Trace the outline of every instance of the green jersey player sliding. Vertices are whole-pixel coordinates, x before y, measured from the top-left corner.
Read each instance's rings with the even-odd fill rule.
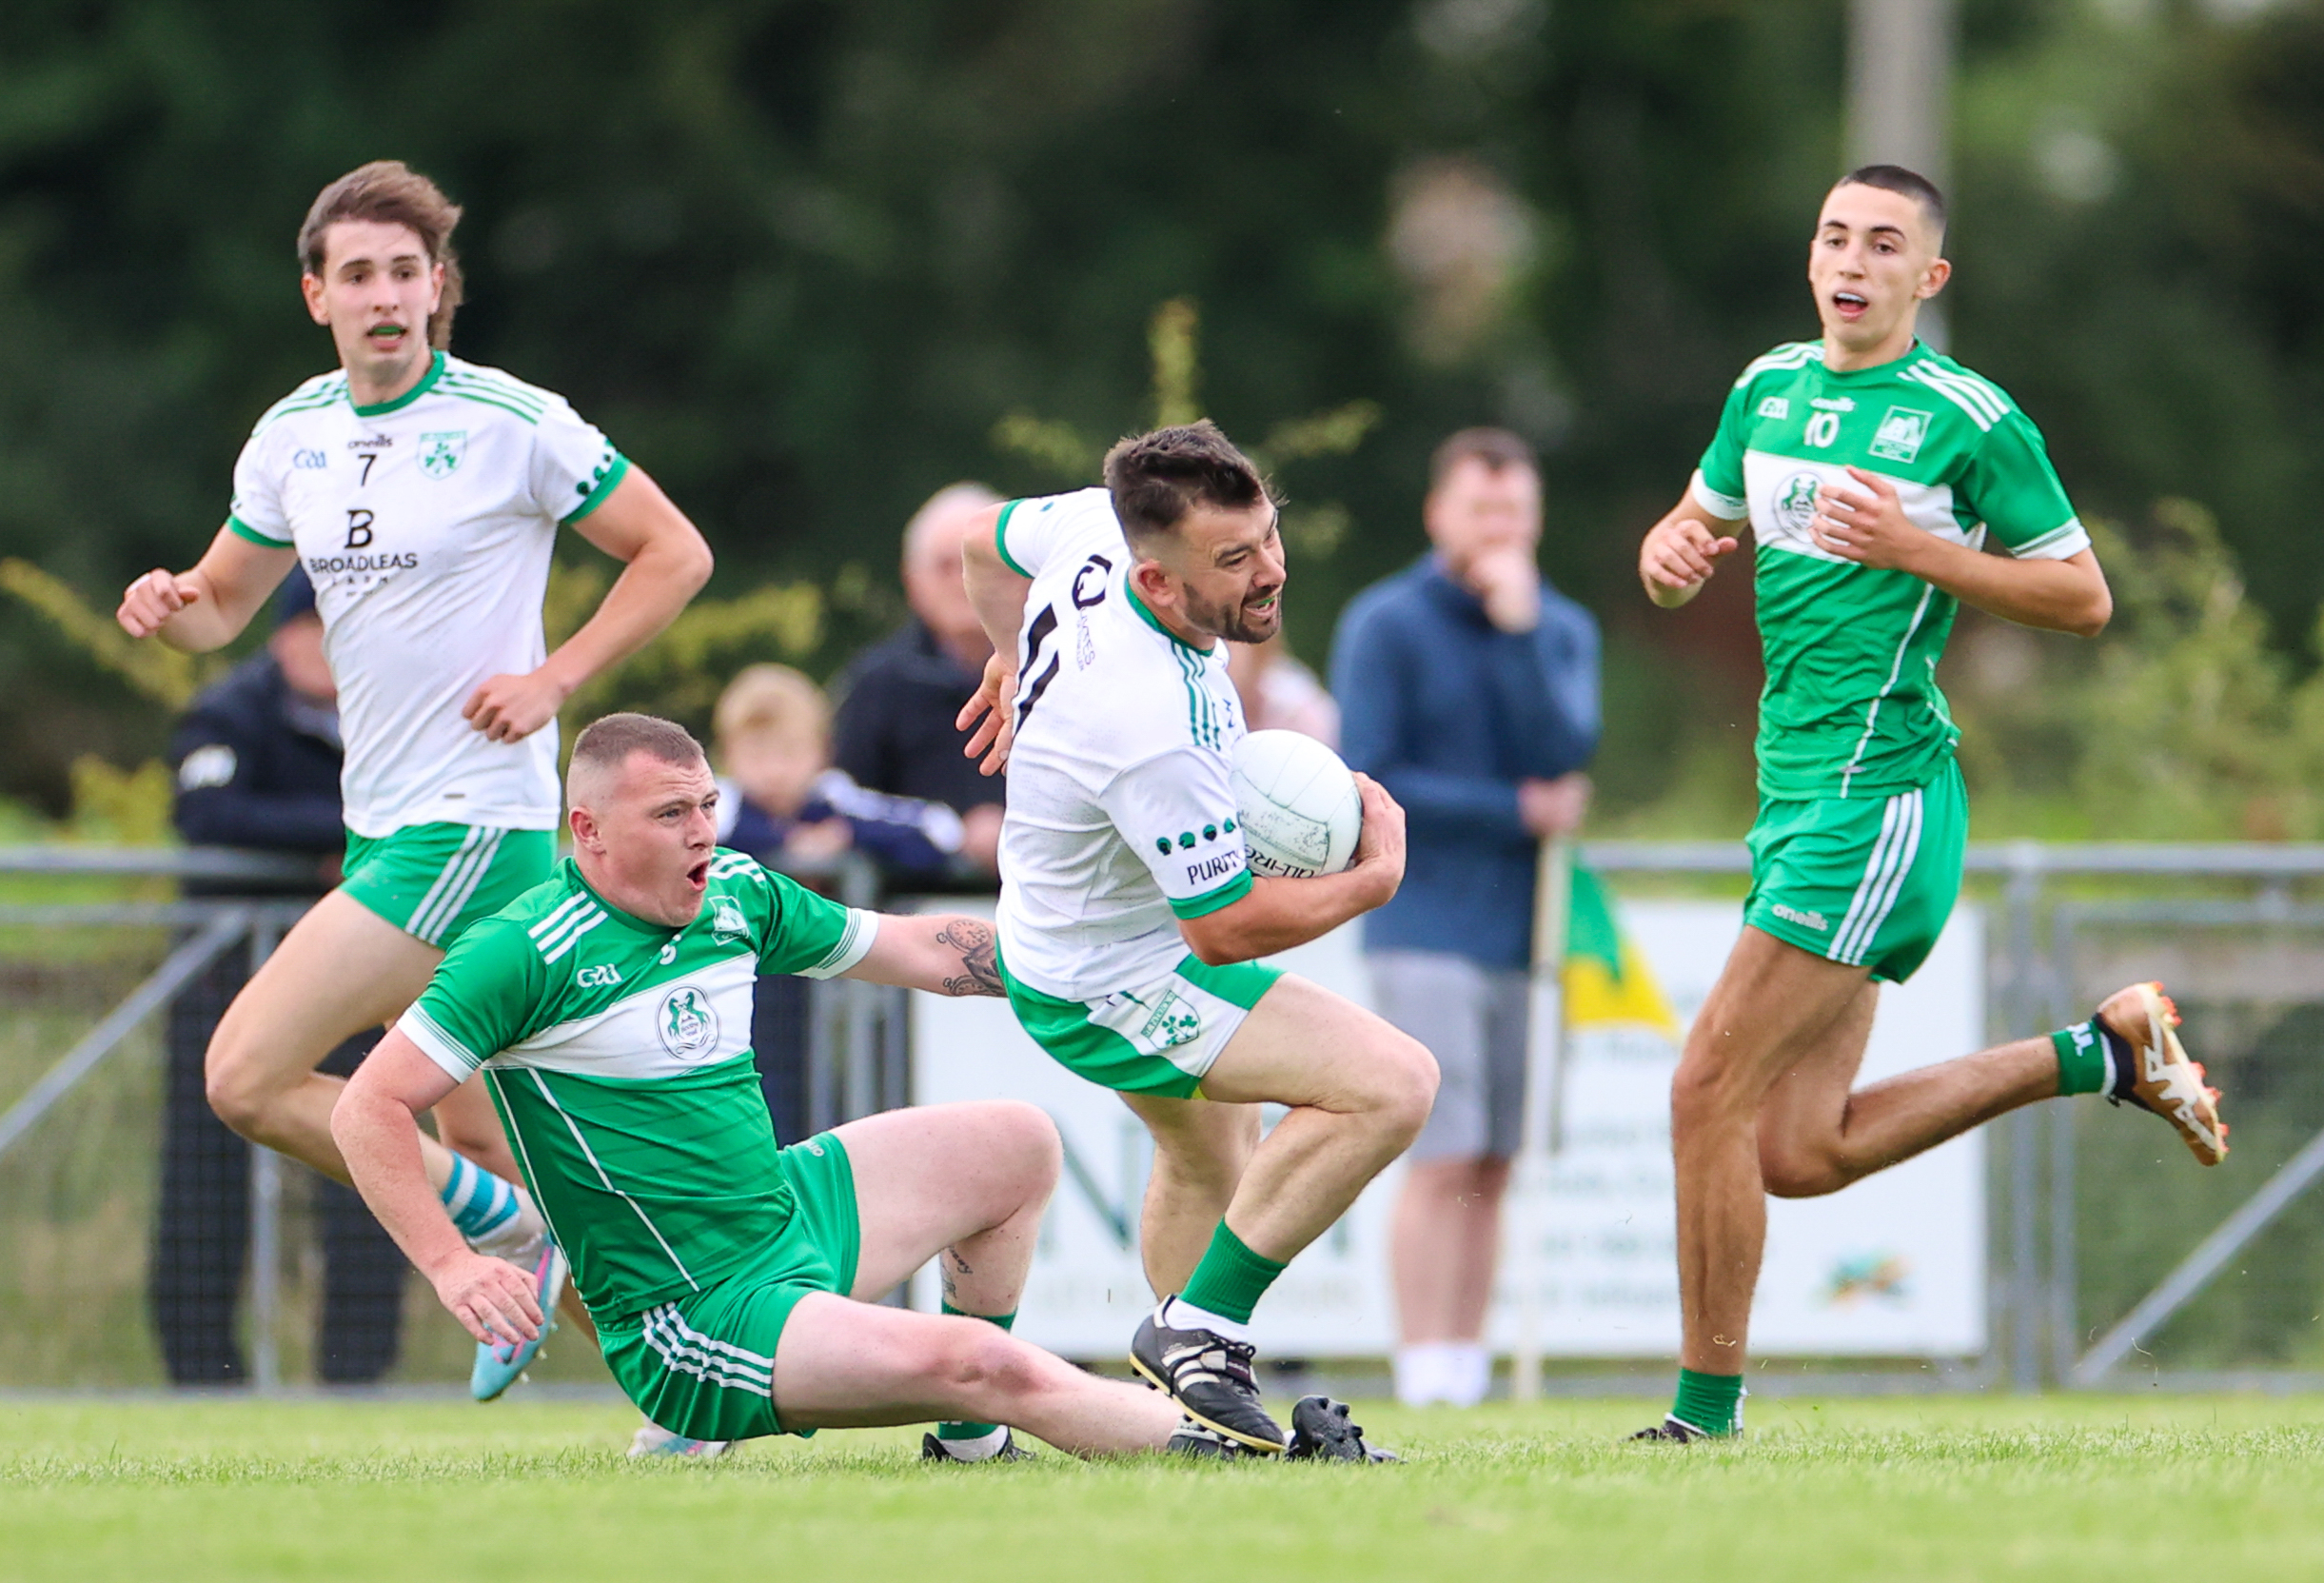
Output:
[[[840,907],[715,843],[719,788],[699,747],[679,726],[641,715],[611,715],[576,741],[567,786],[574,855],[549,879],[463,936],[424,991],[343,1090],[330,1124],[357,1187],[452,1312],[482,1343],[537,1334],[544,1319],[532,1285],[513,1265],[470,1251],[429,1182],[417,1118],[481,1070],[592,1315],[612,1374],[657,1426],[701,1442],[945,1418],[922,1454],[960,1462],[1015,1455],[1010,1425],[1072,1452],[1230,1451],[1153,1392],[1093,1375],[1008,1335],[1061,1157],[1054,1127],[1037,1108],[1007,1101],[934,1106],[877,1115],[778,1150],[748,1045],[754,981],[763,972],[851,978],[952,995],[999,995],[991,926],[970,918],[881,916]],[[1295,1454],[1354,1460],[1368,1454],[1343,1406],[1310,1396],[1294,1415]],[[939,1259],[947,1313],[930,1316],[872,1302],[932,1257]]]
[[[1681,1442],[1737,1431],[1747,1330],[1764,1235],[1764,1197],[1827,1195],[2016,1107],[2058,1096],[2098,1092],[2163,1116],[2205,1166],[2227,1153],[2216,1099],[2173,1033],[2177,1015],[2156,983],[2127,986],[2078,1025],[1854,1088],[1882,980],[1903,981],[1933,948],[1958,896],[1968,815],[1952,723],[1933,675],[1960,602],[2024,625],[2091,637],[2112,613],[2106,583],[2033,425],[1999,388],[1915,339],[1916,310],[1948,280],[1942,196],[1925,178],[1893,166],[1871,166],[1846,176],[1825,198],[1811,244],[1808,272],[1823,339],[1781,346],[1749,365],[1735,385],[1686,498],[1645,536],[1639,565],[1646,593],[1664,608],[1691,600],[1750,524],[1766,676],[1757,746],[1761,808],[1748,841],[1754,869],[1743,934],[1689,1034],[1672,1089],[1683,1344],[1678,1397],[1665,1422],[1638,1437]]]
[[[1364,822],[1352,867],[1306,879],[1253,877],[1237,825],[1229,755],[1244,733],[1224,642],[1262,643],[1279,630],[1285,568],[1275,504],[1253,466],[1208,422],[1123,441],[1105,458],[1106,487],[992,507],[964,544],[968,590],[995,649],[981,690],[962,713],[972,750],[1008,768],[998,918],[1001,972],[1020,1025],[1068,1069],[1117,1092],[1152,1133],[1156,1150],[1140,1228],[1144,1268],[1160,1303],[1132,1337],[1132,1363],[1211,1432],[1264,1454],[1284,1452],[1286,1436],[1260,1403],[1247,1325],[1265,1289],[1419,1133],[1436,1092],[1436,1064],[1423,1046],[1375,1016],[1308,982],[1251,960],[1310,940],[1390,898],[1404,871],[1403,812],[1379,785],[1359,775]],[[1285,1104],[1290,1113],[1261,1140],[1260,1103]]]
[[[675,617],[709,576],[710,550],[670,500],[560,397],[445,352],[461,283],[450,237],[462,212],[425,177],[389,160],[359,168],[321,192],[298,237],[305,307],[332,336],[341,367],[308,381],[261,418],[236,464],[231,515],[195,568],[149,572],[128,588],[118,617],[129,633],[199,653],[230,643],[295,563],[303,563],[317,592],[345,735],[344,810],[348,835],[343,883],[299,920],[223,1016],[207,1056],[207,1094],[219,1115],[241,1134],[346,1180],[327,1122],[341,1081],[314,1069],[345,1038],[398,1017],[462,933],[547,875],[559,814],[555,711],[580,683],[636,650]],[[547,1302],[563,1280],[562,1262],[523,1194],[491,1107],[473,1087],[447,1096],[423,1151],[430,1177],[476,1246],[525,1263]],[[565,526],[626,565],[595,616],[553,654],[545,652],[541,610],[555,539]],[[478,1353],[471,1389],[489,1399],[516,1379],[538,1343]]]

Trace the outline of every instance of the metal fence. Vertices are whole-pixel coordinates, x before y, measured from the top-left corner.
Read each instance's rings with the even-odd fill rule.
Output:
[[[1989,1246],[1995,1348],[1977,1365],[1920,1375],[1968,1388],[2005,1379],[2016,1389],[2213,1385],[2324,1386],[2324,1218],[2298,1211],[2304,1192],[2324,1170],[2324,846],[2022,843],[1970,848],[1971,893],[1989,908],[1988,1019],[1994,1039],[2031,1035],[2083,1018],[2104,994],[2133,979],[2163,977],[2187,1013],[2189,1041],[2229,1095],[2235,1153],[2221,1170],[2197,1172],[2164,1127],[2090,1103],[2036,1106],[2004,1119],[1996,1141]],[[0,904],[0,1387],[147,1386],[164,1378],[148,1313],[150,1235],[160,1190],[156,1147],[167,1072],[156,1022],[222,963],[256,965],[305,908],[305,901],[175,899],[176,881],[294,881],[308,871],[289,860],[223,852],[0,848],[13,899]],[[310,1174],[262,1149],[249,1158],[243,1321],[249,1384],[270,1389],[320,1366],[326,1281],[315,1249],[329,1210]],[[803,1119],[817,1128],[905,1099],[907,997],[842,980],[810,986]],[[1596,842],[1583,857],[1624,887],[1732,886],[1748,868],[1739,844]],[[466,1345],[419,1281],[405,1281],[400,1381],[451,1381],[465,1372]],[[852,904],[869,903],[877,879],[858,859],[819,876]],[[603,1378],[588,1349],[565,1347],[537,1372],[549,1380]]]

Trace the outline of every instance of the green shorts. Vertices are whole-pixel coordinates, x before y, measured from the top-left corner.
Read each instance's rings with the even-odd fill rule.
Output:
[[[674,1434],[702,1440],[736,1440],[790,1433],[779,1422],[772,1393],[772,1371],[784,1326],[797,1303],[811,1293],[851,1294],[860,1250],[860,1226],[852,1167],[842,1142],[827,1132],[778,1153],[778,1164],[798,1203],[794,1218],[762,1256],[702,1290],[599,1327],[602,1356],[618,1383],[650,1421]]]
[[[1078,1076],[1112,1090],[1184,1098],[1197,1096],[1201,1080],[1250,1012],[1282,975],[1282,970],[1249,962],[1211,967],[1189,954],[1160,981],[1085,1002],[1057,999],[1022,984],[1000,962],[1001,979],[1021,1027],[1049,1054]]]
[[[445,822],[410,825],[379,839],[347,833],[341,888],[361,904],[423,943],[446,949],[473,923],[495,913],[550,875],[555,860],[554,831],[502,829]]]
[[[1965,788],[1957,763],[1949,762],[1925,786],[1882,798],[1792,801],[1763,800],[1747,840],[1754,880],[1745,904],[1745,922],[1780,940],[1831,960],[1869,967],[1872,978],[1899,982],[1908,979],[1927,957],[1951,916],[1960,889],[1968,817]]]

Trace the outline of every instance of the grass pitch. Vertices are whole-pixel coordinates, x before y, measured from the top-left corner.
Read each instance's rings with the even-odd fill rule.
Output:
[[[1615,1437],[1650,1420],[1660,1404],[1585,1402],[1448,1413],[1361,1404],[1358,1419],[1410,1458],[1400,1468],[1076,1463],[1055,1454],[1011,1467],[922,1469],[904,1432],[827,1433],[813,1442],[757,1442],[718,1464],[628,1464],[620,1454],[636,1418],[620,1406],[567,1402],[51,1400],[0,1402],[0,1577],[10,1579],[589,1580],[826,1577],[961,1583],[989,1578],[1113,1583],[1201,1576],[1265,1579],[1485,1578],[2078,1579],[2311,1576],[2324,1571],[2324,1402],[2235,1397],[1757,1401],[1751,1440],[1737,1448],[1625,1448]]]

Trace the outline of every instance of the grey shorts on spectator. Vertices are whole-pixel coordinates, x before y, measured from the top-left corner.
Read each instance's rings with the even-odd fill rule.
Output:
[[[1492,970],[1452,953],[1393,950],[1366,953],[1378,1014],[1422,1042],[1437,1059],[1442,1078],[1431,1116],[1407,1157],[1416,1162],[1486,1157],[1512,1158],[1519,1147],[1528,1027],[1529,976],[1522,970]]]

